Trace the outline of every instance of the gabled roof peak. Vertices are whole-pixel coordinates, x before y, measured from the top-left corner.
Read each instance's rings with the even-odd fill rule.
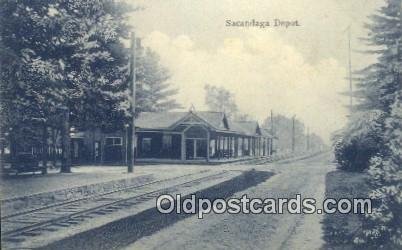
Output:
[[[136,122],[136,126],[140,128],[149,129],[171,129],[175,127],[185,120],[189,117],[193,116],[197,119],[204,122],[209,126],[210,126],[214,129],[219,130],[233,131],[233,132],[251,136],[262,133],[261,129],[258,122],[252,120],[244,121],[232,121],[228,120],[224,112],[216,111],[199,111],[177,111],[169,112],[165,111],[161,112],[144,112],[140,114]]]

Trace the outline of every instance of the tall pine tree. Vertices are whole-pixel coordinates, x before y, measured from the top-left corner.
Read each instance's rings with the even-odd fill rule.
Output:
[[[19,147],[37,145],[46,142],[47,126],[56,126],[64,131],[64,141],[68,140],[68,129],[70,125],[85,129],[97,127],[104,129],[115,129],[123,126],[124,117],[119,104],[126,98],[123,93],[128,85],[128,54],[121,41],[128,37],[128,28],[125,24],[125,14],[131,9],[121,2],[110,0],[59,0],[47,1],[1,0],[0,20],[2,24],[0,45],[1,61],[1,111],[2,115],[1,130],[2,134],[9,134],[9,140]],[[60,119],[67,108],[70,119]],[[65,152],[70,152],[66,145]]]
[[[382,146],[387,142],[384,137],[385,129],[385,118],[389,116],[391,111],[391,106],[394,102],[396,93],[401,83],[398,73],[400,69],[401,45],[402,28],[401,25],[401,0],[386,0],[385,4],[380,10],[370,17],[372,21],[365,25],[369,32],[367,37],[362,39],[373,49],[367,53],[373,53],[377,55],[377,59],[376,63],[372,64],[358,72],[358,81],[354,95],[358,101],[352,110],[352,114],[348,125],[343,132],[341,139],[335,146],[335,152],[337,156],[337,160],[341,168],[352,170],[363,170],[368,168],[370,159],[378,153],[386,154],[387,148]]]
[[[128,54],[122,43],[122,39],[128,39],[128,27],[125,23],[125,14],[131,9],[121,3],[117,4],[111,0],[89,0],[85,1],[71,0],[60,0],[55,8],[61,20],[60,27],[62,34],[60,48],[60,59],[64,66],[64,77],[67,105],[72,113],[71,118],[72,125],[84,129],[92,129],[96,127],[108,130],[123,127],[123,114],[119,109],[119,104],[125,97],[123,93],[128,85]]]
[[[391,108],[390,108],[395,99],[395,94],[400,84],[400,79],[398,79],[398,70],[400,67],[400,52],[402,31],[401,22],[401,0],[387,0],[385,6],[380,9],[377,13],[371,16],[372,23],[366,24],[366,28],[369,30],[368,37],[363,39],[368,45],[373,47],[373,51],[367,51],[378,55],[377,62],[360,71],[361,77],[357,87],[359,88],[355,95],[360,97],[361,101],[358,105],[358,109],[363,110],[372,110],[377,109],[389,113]]]
[[[370,196],[373,200],[373,213],[367,215],[367,220],[364,224],[363,234],[354,241],[372,247],[388,249],[402,249],[402,89],[402,0],[387,0],[384,6],[375,15],[371,16],[371,23],[366,25],[369,31],[367,40],[374,48],[374,53],[378,54],[377,62],[363,70],[358,92],[361,102],[358,107],[360,111],[365,113],[374,112],[380,113],[383,118],[377,130],[371,132],[381,139],[381,143],[370,162],[369,172],[371,187]],[[370,120],[363,120],[368,126],[372,125]]]
[[[56,57],[57,41],[53,38],[58,34],[56,18],[49,14],[51,6],[51,1],[21,1],[1,0],[0,5],[0,21],[1,25],[0,44],[0,62],[1,68],[0,72],[1,106],[1,128],[2,136],[8,134],[8,139],[13,142],[12,152],[25,150],[34,144],[39,145],[46,141],[46,127],[52,125],[50,117],[56,115],[59,104],[63,102],[63,96],[60,91],[63,87],[62,67]]]
[[[137,67],[136,71],[137,95],[138,99],[137,108],[140,113],[144,111],[149,112],[167,111],[181,107],[172,96],[177,94],[178,90],[172,87],[168,70],[160,64],[158,55],[149,48],[138,47],[137,54]]]

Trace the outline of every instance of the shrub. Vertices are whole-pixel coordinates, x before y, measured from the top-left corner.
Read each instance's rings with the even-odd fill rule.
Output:
[[[334,143],[334,147],[335,157],[338,164],[338,168],[347,171],[362,171],[368,169],[370,161],[370,159],[378,153],[383,151],[383,140],[382,135],[384,120],[384,114],[379,111],[374,111],[372,112],[365,112],[358,115],[350,122],[345,130],[338,136]]]
[[[355,242],[369,246],[375,246],[379,249],[402,249],[402,92],[399,93],[400,99],[396,100],[392,107],[391,112],[385,123],[385,128],[386,154],[379,156],[373,157],[370,162],[370,167],[368,171],[369,179],[372,189],[369,194],[370,197],[373,201],[373,209],[372,213],[366,215],[367,219],[363,226],[364,228],[363,233],[360,237],[356,238]]]

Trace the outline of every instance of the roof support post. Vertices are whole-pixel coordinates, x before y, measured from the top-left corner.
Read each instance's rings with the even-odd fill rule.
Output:
[[[271,154],[271,140],[269,137],[267,140],[267,156],[270,156]]]
[[[259,147],[258,151],[261,157],[263,155],[261,149],[262,151],[262,137],[261,137],[259,138],[258,139],[258,147]]]
[[[241,138],[241,145],[242,143],[241,148],[241,156],[244,157],[245,155],[245,138],[243,135]]]
[[[206,161],[209,162],[210,158],[210,132],[211,131],[207,130],[207,146],[206,144],[207,150],[206,149],[207,154]]]
[[[226,135],[225,138],[226,143],[225,144],[226,149],[225,149],[227,157],[230,158],[230,137]]]
[[[229,136],[228,139],[228,157],[231,158],[232,158],[232,136]]]
[[[259,156],[260,154],[259,149],[260,149],[259,145],[260,139],[258,136],[256,139],[256,156]]]
[[[237,158],[238,156],[238,146],[239,148],[238,144],[238,140],[239,140],[237,135],[235,135],[234,138],[235,142],[234,140],[235,147],[234,145],[234,157]]]
[[[253,143],[253,139],[251,136],[249,139],[250,145],[249,143],[250,147],[250,156],[253,156],[253,147],[254,149]]]
[[[218,140],[219,136],[217,136],[216,132],[215,134],[215,146],[214,144],[215,148],[215,149],[214,153],[215,151],[214,157],[216,158],[218,155]]]
[[[186,146],[185,137],[185,133],[183,133],[185,132],[181,133],[181,160],[184,161],[186,160]]]
[[[257,151],[256,148],[256,144],[257,142],[255,137],[252,138],[253,142],[253,156],[256,156]]]
[[[216,140],[216,154],[219,161],[220,158],[220,135],[217,135]]]

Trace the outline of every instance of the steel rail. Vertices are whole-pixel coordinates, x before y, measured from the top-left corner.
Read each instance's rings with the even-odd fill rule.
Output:
[[[63,222],[68,223],[68,220],[73,220],[76,218],[104,209],[108,207],[117,205],[121,203],[127,202],[145,197],[149,200],[150,195],[157,194],[164,192],[168,192],[174,190],[178,187],[203,180],[208,179],[212,179],[216,177],[230,172],[225,170],[216,174],[205,176],[178,184],[165,188],[160,189],[142,194],[120,199],[113,201],[109,203],[86,209],[64,216],[58,217],[53,219],[40,222],[16,229],[4,232],[2,234],[3,239],[5,240],[10,237],[15,237],[33,230],[42,228],[46,226],[56,225]],[[137,204],[130,204],[127,206],[133,206]],[[150,197],[155,197],[154,195]]]

